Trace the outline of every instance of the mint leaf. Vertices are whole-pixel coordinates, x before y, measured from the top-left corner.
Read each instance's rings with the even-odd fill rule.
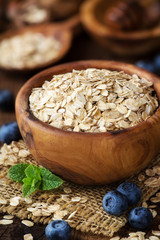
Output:
[[[25,174],[27,177],[34,178],[38,181],[38,180],[41,181],[40,169],[36,166],[34,165],[29,165],[25,170]]]
[[[30,185],[25,185],[24,183],[22,190],[23,196],[26,197],[27,197],[37,190],[37,187],[33,187]]]
[[[45,190],[50,190],[56,188],[58,188],[63,182],[63,180],[57,176],[53,174],[53,173],[46,169],[42,167],[40,167],[40,171],[42,178],[42,182],[40,186],[40,189]]]
[[[28,196],[38,189],[41,183],[41,180],[38,180],[34,178],[34,176],[30,177],[28,177],[23,179],[24,184],[23,186],[22,193],[23,191],[23,196],[26,197]]]
[[[19,163],[21,164],[17,164],[11,167],[10,168],[8,172],[8,175],[10,179],[16,182],[18,182],[23,183],[23,179],[26,177],[25,170],[29,165],[30,164],[24,163]]]
[[[22,164],[17,164],[11,167],[8,172],[8,175],[11,180],[18,182],[23,183],[23,185],[22,192],[24,197],[27,197],[38,189],[45,190],[50,190],[56,188],[58,188],[63,182],[63,180],[48,170],[42,167],[40,167],[40,168],[34,165],[25,163],[20,163]]]

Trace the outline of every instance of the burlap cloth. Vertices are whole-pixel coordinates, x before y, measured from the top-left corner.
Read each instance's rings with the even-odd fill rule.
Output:
[[[110,190],[115,189],[118,184],[108,185],[97,187],[87,187],[73,184],[65,181],[60,188],[50,191],[38,191],[30,197],[26,199],[22,196],[22,185],[18,183],[13,182],[8,178],[7,173],[10,166],[19,163],[25,162],[37,165],[32,156],[26,147],[25,143],[21,140],[18,142],[13,142],[9,145],[4,144],[0,151],[0,211],[9,213],[18,217],[21,219],[31,219],[35,222],[38,222],[46,224],[54,219],[63,219],[69,222],[70,226],[75,229],[84,232],[91,232],[94,234],[102,234],[105,236],[112,237],[115,232],[116,232],[126,224],[127,220],[127,213],[119,217],[110,216],[103,210],[102,203],[103,196]],[[151,197],[160,187],[160,155],[158,155],[144,171],[124,181],[131,181],[137,184],[142,189],[142,199],[140,205]]]

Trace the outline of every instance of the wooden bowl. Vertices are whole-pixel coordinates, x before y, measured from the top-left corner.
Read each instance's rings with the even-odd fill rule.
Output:
[[[105,48],[112,53],[118,56],[131,57],[135,57],[148,54],[150,52],[154,51],[160,47],[160,22],[153,27],[152,28],[140,29],[132,31],[125,31],[112,28],[104,22],[104,15],[107,9],[112,5],[118,1],[116,0],[111,1],[101,0],[90,0],[92,1],[87,1],[83,3],[80,10],[81,20],[85,28],[96,41]]]
[[[135,73],[141,78],[145,78],[148,80],[153,82],[158,98],[160,98],[160,78],[144,70],[133,65],[123,63],[119,62],[91,60],[93,61],[83,61],[68,63],[52,67],[39,73],[26,82],[19,92],[16,99],[16,115],[18,124],[23,138],[34,157],[37,162],[67,180],[80,184],[89,185],[106,184],[111,183],[130,176],[142,169],[156,156],[160,149],[160,108],[157,109],[155,113],[151,117],[135,126],[123,130],[101,133],[82,133],[65,131],[49,125],[37,119],[31,112],[29,106],[29,97],[33,88],[42,86],[43,82],[46,80],[51,80],[52,76],[56,74],[61,74],[70,72],[74,69],[81,70],[89,68],[109,69],[110,70],[123,71],[131,75]]]
[[[44,68],[48,67],[56,63],[62,59],[67,53],[69,50],[71,46],[74,35],[78,33],[81,29],[80,18],[78,14],[63,22],[57,23],[51,23],[32,25],[17,29],[13,29],[6,32],[0,35],[0,41],[11,38],[13,37],[22,35],[28,32],[39,33],[40,33],[46,37],[52,37],[56,39],[61,45],[61,46],[57,55],[50,60],[46,62],[31,66],[26,66],[19,68],[8,66],[4,66],[0,65],[0,69],[12,72],[19,72],[26,73],[33,71],[37,71]]]
[[[51,21],[51,11],[49,8],[45,7],[43,7],[40,3],[33,0],[29,1],[23,1],[15,0],[11,0],[7,5],[7,7],[6,14],[9,20],[13,22],[17,27],[23,27],[27,25],[38,24],[46,23]],[[31,21],[30,19],[26,18],[26,13],[27,15],[31,8],[32,10],[32,12],[34,7],[38,8],[36,9],[41,9],[46,12],[42,19],[36,19]],[[32,15],[33,17],[33,12]]]

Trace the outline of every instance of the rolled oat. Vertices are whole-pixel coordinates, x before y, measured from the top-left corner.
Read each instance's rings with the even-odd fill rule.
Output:
[[[154,113],[158,106],[158,101],[152,86],[153,84],[145,79],[141,79],[135,74],[131,76],[122,71],[121,72],[105,70],[106,69],[98,69],[90,68],[92,69],[80,70],[82,71],[74,70],[66,74],[54,75],[51,81],[45,81],[42,87],[33,89],[29,99],[31,112],[39,119],[55,127],[70,131],[83,132],[103,132],[123,129],[126,128],[131,127],[147,119]]]
[[[51,37],[47,37],[40,33],[38,33],[29,32],[21,35],[19,35],[6,39],[1,40],[0,43],[0,55],[4,57],[0,57],[0,66],[5,67],[9,67],[17,69],[19,69],[27,67],[31,68],[37,65],[46,63],[51,60],[55,58],[59,54],[60,46],[61,48],[59,41],[54,38],[53,36]]]

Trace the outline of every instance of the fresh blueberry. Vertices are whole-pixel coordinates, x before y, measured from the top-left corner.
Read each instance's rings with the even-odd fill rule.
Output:
[[[160,72],[160,53],[156,55],[154,59],[154,64],[156,72],[157,73],[159,74]]]
[[[1,110],[6,111],[14,110],[14,97],[11,91],[6,89],[2,89],[4,90],[0,90],[0,108]]]
[[[130,212],[129,217],[129,222],[131,226],[137,229],[141,230],[145,229],[151,225],[153,220],[153,217],[151,211],[149,209],[142,207],[138,207],[134,209]]]
[[[136,64],[135,65],[149,71],[153,73],[155,72],[155,67],[153,63],[149,61],[144,61],[143,60],[136,62]]]
[[[66,221],[62,220],[55,220],[51,222],[46,226],[45,230],[45,234],[48,240],[68,240],[70,238],[71,234],[71,229],[69,225]]]
[[[6,143],[9,144],[13,141],[17,141],[22,138],[21,137],[21,136],[17,122],[11,122],[6,124],[5,124],[0,127],[0,140],[2,143]]]
[[[120,184],[117,189],[117,191],[121,192],[122,194],[126,196],[128,200],[128,204],[130,205],[134,205],[138,203],[140,201],[141,195],[141,189],[135,184],[131,182],[125,182],[121,184]]]
[[[126,210],[128,206],[128,200],[125,195],[124,195],[116,190],[115,191],[111,191],[106,194],[105,195],[103,198],[102,204],[105,211],[109,214],[117,216],[121,215]]]

